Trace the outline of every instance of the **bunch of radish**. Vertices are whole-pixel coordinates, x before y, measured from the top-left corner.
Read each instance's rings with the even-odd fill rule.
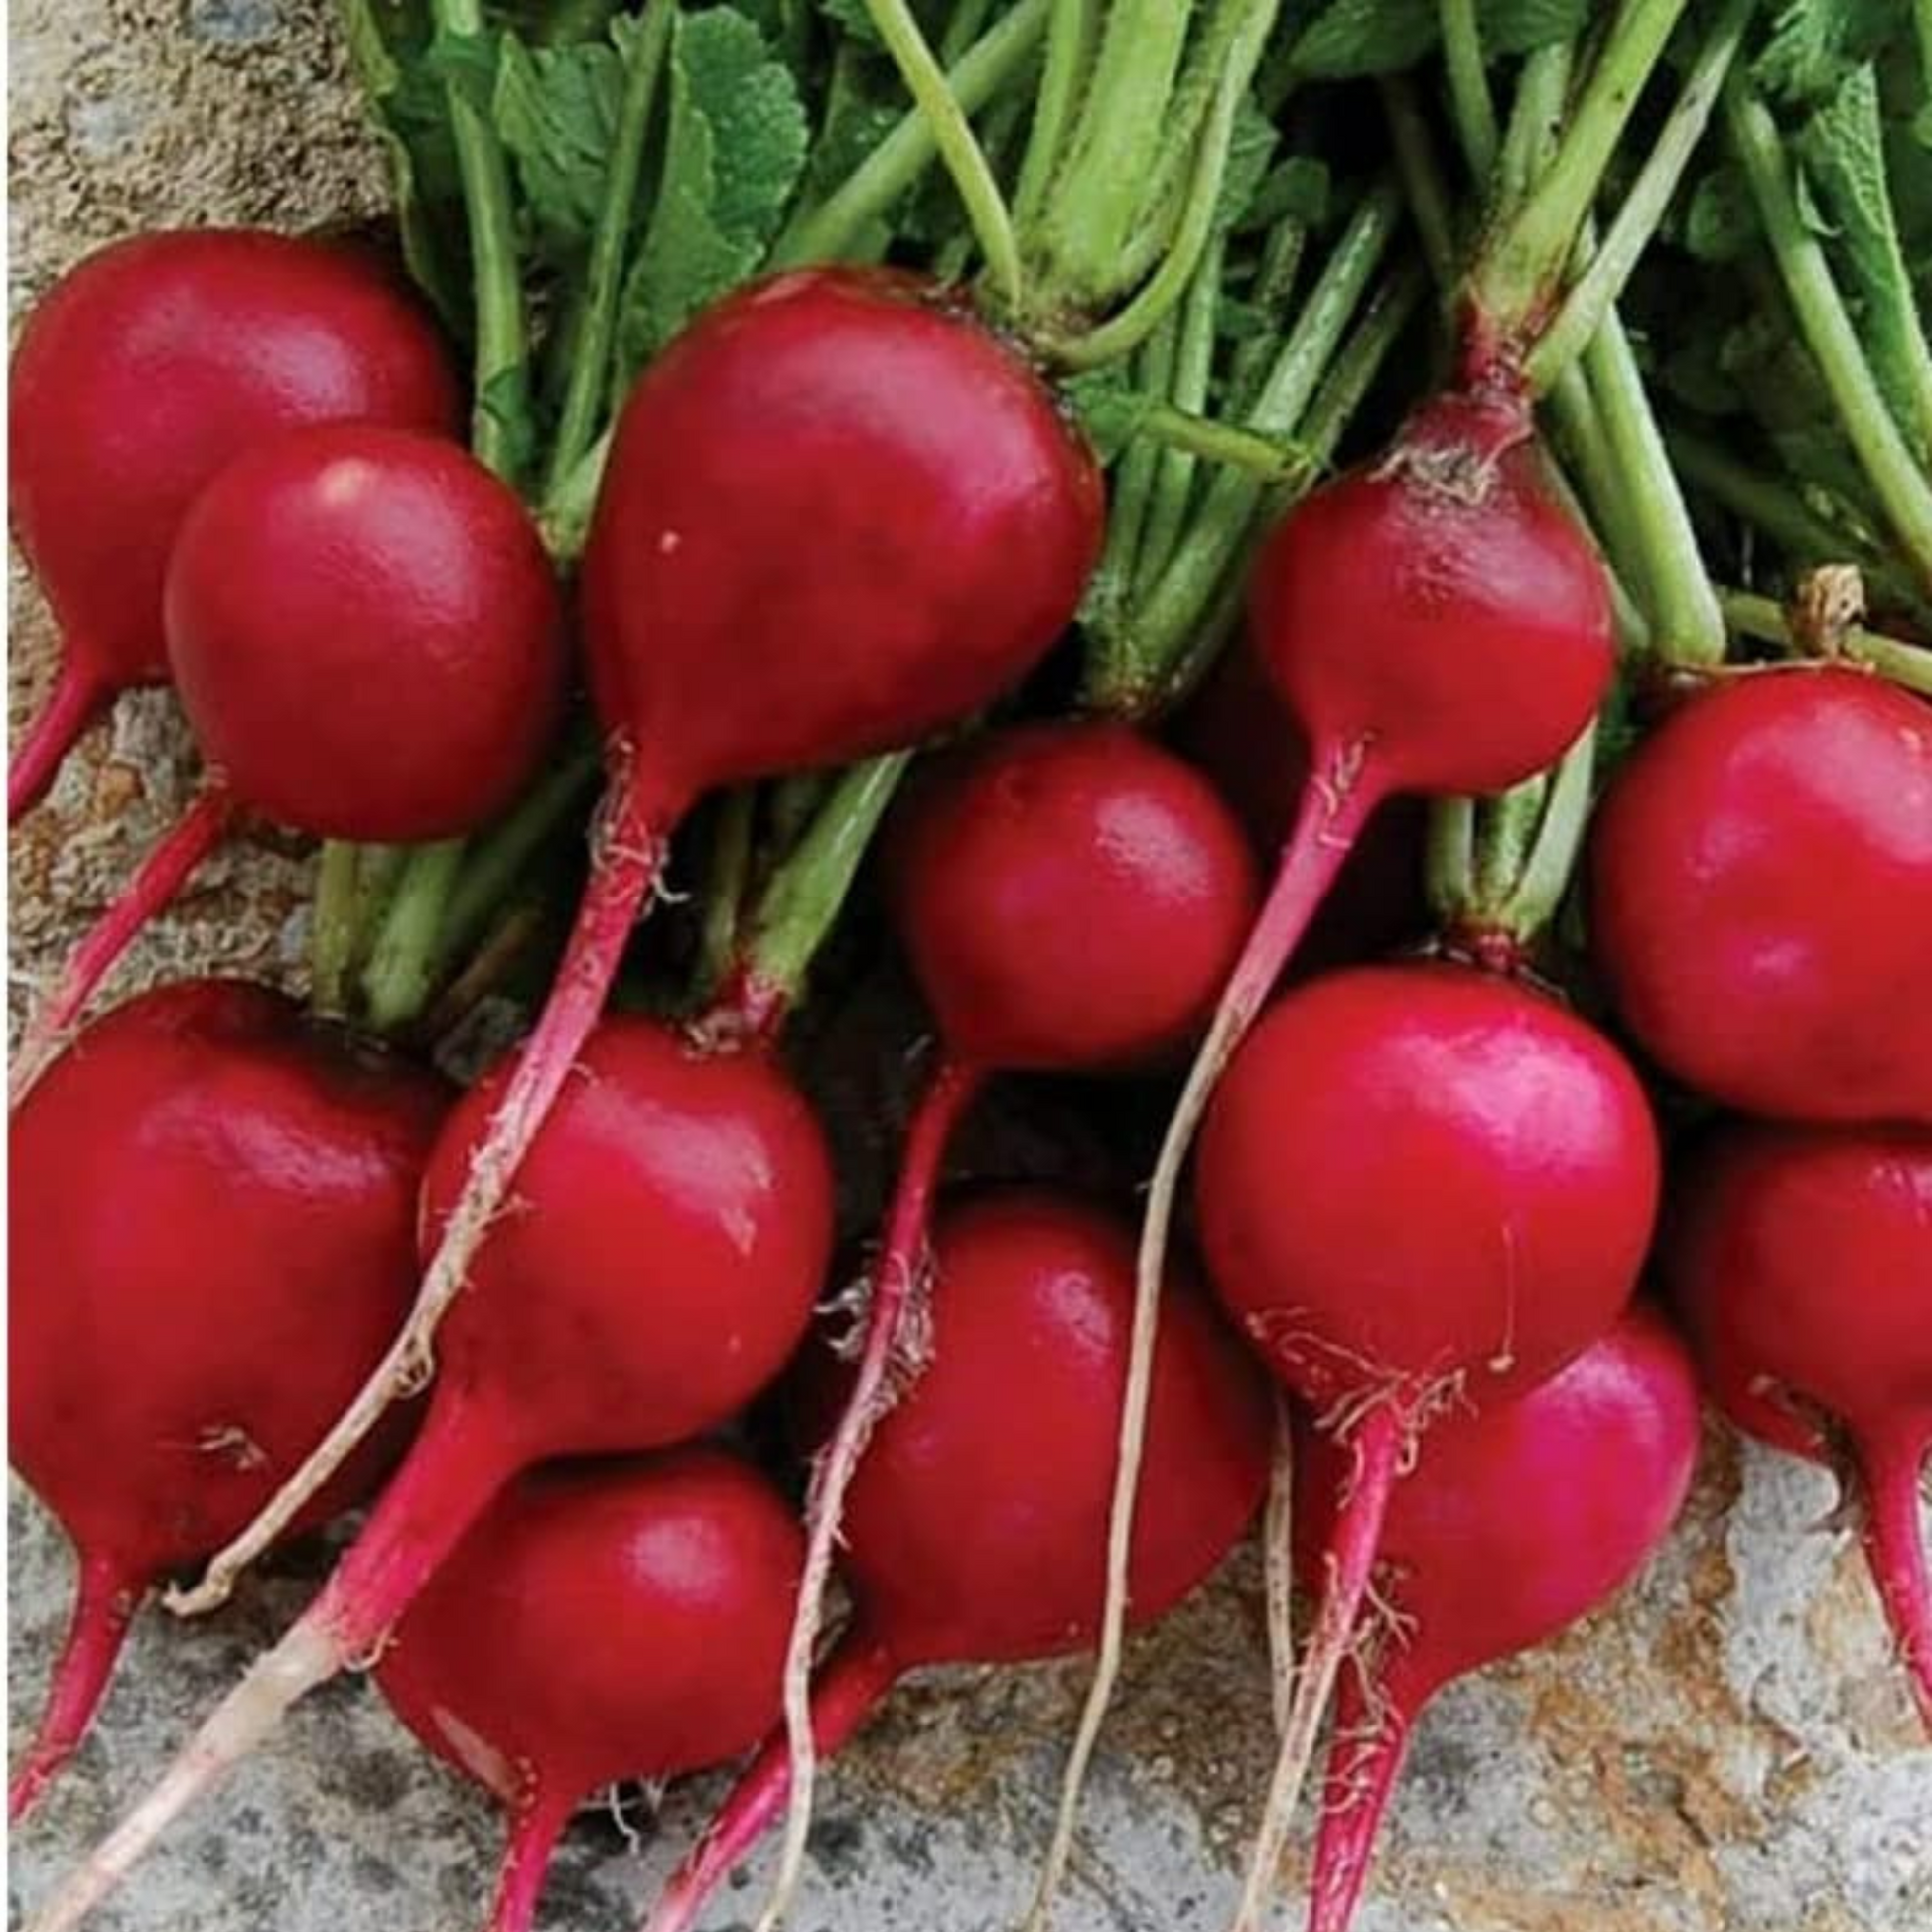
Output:
[[[1750,1],[1625,0],[1584,35],[1445,5],[1440,69],[1366,7],[1340,53],[1271,0],[961,8],[933,46],[903,0],[770,24],[733,6],[576,9],[519,29],[463,0],[361,20],[356,49],[400,168],[401,238],[422,302],[372,253],[239,229],[154,234],[84,260],[29,316],[12,368],[16,534],[62,632],[62,669],[9,784],[18,817],[120,688],[169,684],[203,762],[199,794],[29,1010],[13,1068],[14,1463],[76,1547],[72,1627],[9,1806],[20,1817],[81,1742],[140,1600],[212,1611],[268,1549],[368,1504],[313,1597],[29,1923],[66,1932],[321,1685],[365,1666],[403,1725],[509,1814],[490,1932],[527,1932],[570,1816],[613,1781],[736,1769],[729,1795],[651,1908],[647,1932],[692,1932],[722,1883],[783,1822],[762,1932],[796,1899],[819,1776],[907,1672],[1088,1656],[1092,1673],[1025,1932],[1050,1926],[1127,1636],[1182,1601],[1269,1509],[1269,1673],[1279,1735],[1231,1932],[1271,1923],[1296,1803],[1329,1726],[1309,1903],[1311,1932],[1346,1932],[1411,1734],[1448,1681],[1563,1633],[1637,1576],[1682,1511],[1697,1455],[1698,1380],[1738,1427],[1838,1473],[1928,1727],[1932,1654],[1922,1496],[1932,1426],[1932,669],[1815,563],[1821,526],[1908,616],[1931,520],[1877,421],[1932,363],[1880,287],[1835,328],[1773,144]],[[1672,444],[1622,313],[1652,300],[1639,264],[1682,242],[1689,162],[1721,131],[1856,461],[1796,506]],[[194,980],[86,1014],[132,940],[249,815],[320,843],[309,1010],[268,987]],[[957,1173],[960,1144],[1045,1081],[1086,1119],[1097,1161],[1013,1156]],[[838,999],[903,1019],[866,1048],[915,1082],[906,1119],[862,1131]],[[1322,64],[1383,77],[1389,139],[1340,138]],[[1785,564],[1791,603],[1714,585],[1705,554]],[[494,992],[524,1030],[467,1056],[464,1016]],[[903,117],[856,141],[852,104],[897,87]]]

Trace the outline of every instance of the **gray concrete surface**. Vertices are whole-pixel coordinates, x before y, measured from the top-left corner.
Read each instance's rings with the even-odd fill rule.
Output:
[[[1915,1739],[1863,1575],[1844,1535],[1813,1529],[1831,1501],[1822,1477],[1713,1436],[1695,1507],[1667,1554],[1611,1616],[1445,1696],[1422,1730],[1360,1932],[1925,1932],[1932,1927],[1932,1755]],[[13,8],[12,295],[17,306],[84,248],[138,225],[244,217],[296,225],[373,205],[380,188],[348,98],[329,7],[288,0],[20,0]],[[130,1932],[458,1932],[480,1921],[497,1842],[488,1807],[415,1747],[363,1686],[348,1683],[317,1698],[223,1795],[177,1835],[100,1926]],[[1081,1678],[1065,1668],[939,1678],[908,1687],[829,1778],[797,1932],[1000,1932],[1023,1904]],[[1130,1684],[1098,1768],[1077,1875],[1059,1921],[1068,1932],[1213,1932],[1223,1923],[1269,1750],[1259,1573],[1245,1552],[1212,1589],[1134,1649]],[[13,1848],[9,1905],[16,1918],[116,1815],[247,1657],[295,1613],[317,1569],[314,1553],[255,1585],[211,1627],[144,1620],[97,1737]],[[11,849],[15,995],[48,962],[184,794],[188,765],[165,699],[128,702]],[[131,965],[128,984],[210,963],[293,976],[301,956],[307,861],[294,844],[223,859]],[[609,1819],[585,1821],[559,1860],[543,1922],[555,1932],[622,1932],[718,1790],[709,1782],[672,1792],[631,1846]],[[23,1740],[62,1616],[69,1570],[58,1532],[17,1487],[10,1506],[10,1745]],[[14,568],[13,728],[48,674],[46,621]],[[755,1880],[724,1898],[708,1932],[750,1924],[759,1899]]]

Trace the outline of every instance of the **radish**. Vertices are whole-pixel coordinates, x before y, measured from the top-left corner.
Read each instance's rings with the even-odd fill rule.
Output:
[[[40,1932],[72,1925],[119,1880],[169,1821],[265,1737],[296,1699],[377,1649],[469,1527],[520,1469],[555,1456],[630,1452],[672,1443],[720,1425],[779,1369],[803,1332],[827,1269],[832,1229],[832,1174],[820,1129],[806,1102],[764,1055],[702,1053],[653,1021],[614,1016],[591,1035],[572,1081],[520,1173],[520,1201],[477,1259],[442,1338],[442,1360],[421,1435],[360,1536],[302,1617],[215,1710],[165,1775],[42,1914]],[[464,1097],[443,1128],[425,1180],[422,1249],[433,1249],[514,1071],[505,1063]],[[388,1364],[400,1382],[420,1381],[424,1368],[405,1333]]]
[[[1687,1351],[1657,1314],[1639,1306],[1554,1378],[1499,1406],[1449,1413],[1431,1433],[1427,1455],[1391,1495],[1382,1530],[1371,1612],[1354,1630],[1351,1666],[1341,1679],[1311,1888],[1309,1932],[1346,1932],[1363,1888],[1376,1838],[1417,1720],[1434,1693],[1455,1678],[1545,1641],[1611,1598],[1658,1549],[1684,1506],[1700,1442],[1697,1388]],[[1318,1592],[1352,1478],[1352,1458],[1329,1433],[1311,1428],[1298,1466],[1297,1541],[1306,1580]]]
[[[10,1456],[16,1469],[65,1526],[79,1555],[78,1596],[40,1731],[9,1792],[9,1818],[24,1815],[83,1739],[140,1599],[161,1574],[207,1556],[249,1520],[313,1447],[402,1324],[413,1283],[413,1218],[419,1179],[448,1097],[433,1075],[350,1045],[269,989],[232,981],[195,981],[151,991],[101,1018],[57,1064],[11,1125]],[[374,1440],[290,1526],[311,1527],[368,1494],[400,1444]]]
[[[453,436],[461,423],[462,397],[438,332],[405,292],[362,251],[261,231],[214,229],[151,233],[108,246],[73,267],[29,314],[10,371],[9,477],[12,527],[62,628],[63,665],[51,695],[15,757],[9,776],[9,822],[40,800],[73,743],[120,688],[168,678],[161,606],[166,562],[180,521],[197,492],[235,455],[289,426],[353,418]]]
[[[170,560],[164,600],[169,653],[182,702],[209,769],[202,793],[75,951],[56,988],[30,1021],[13,1079],[22,1092],[119,954],[222,836],[240,804],[313,836],[402,843],[471,831],[506,806],[534,775],[560,717],[566,664],[561,599],[534,524],[509,488],[457,445],[412,431],[368,424],[328,424],[288,432],[245,452],[216,476],[183,516]]]
[[[1597,815],[1591,853],[1591,946],[1624,1023],[1669,1072],[1725,1104],[1767,1116],[1815,1121],[1932,1120],[1932,1009],[1923,996],[1932,967],[1932,706],[1866,673],[1835,667],[1797,667],[1729,676],[1693,695],[1644,742],[1620,770]]]
[[[1132,1236],[1110,1213],[1036,1187],[997,1189],[942,1211],[934,1235],[924,1345],[908,1388],[877,1424],[846,1500],[843,1558],[858,1609],[812,1687],[816,1749],[830,1753],[852,1735],[903,1673],[930,1664],[1019,1662],[1070,1653],[1091,1644],[1102,1607],[1107,1516],[1115,1453],[1114,1414],[1124,1385],[1134,1293]],[[1213,1570],[1250,1523],[1267,1480],[1273,1421],[1267,1388],[1190,1281],[1172,1276],[1153,1377],[1148,1471],[1139,1509],[1132,1600],[1135,1621],[1151,1621],[1174,1605]],[[774,1736],[732,1794],[657,1905],[648,1932],[687,1932],[711,1894],[786,1806],[790,1773],[786,1740]],[[846,1395],[843,1375],[806,1380],[799,1412],[808,1438],[819,1440]]]
[[[1690,1328],[1708,1386],[1727,1417],[1752,1436],[1833,1467],[1859,1503],[1864,1552],[1902,1653],[1928,1733],[1932,1735],[1932,1615],[1921,1495],[1932,1433],[1932,1132],[1917,1128],[1796,1128],[1737,1124],[1721,1127],[1675,1178],[1661,1255],[1662,1274]]]
[[[680,1449],[643,1460],[557,1465],[523,1476],[480,1519],[401,1620],[374,1671],[378,1687],[402,1721],[430,1749],[484,1786],[511,1812],[511,1831],[488,1932],[528,1932],[554,1849],[576,1807],[599,1788],[627,1777],[662,1779],[726,1762],[756,1746],[777,1717],[782,1660],[801,1560],[799,1526],[771,1484],[736,1457],[713,1449]]]
[[[1205,1016],[1254,908],[1255,872],[1237,820],[1197,771],[1124,725],[1096,722],[1019,726],[987,737],[930,768],[903,803],[889,831],[886,857],[894,918],[945,1044],[915,1111],[873,1279],[861,1351],[847,1405],[815,1468],[807,1512],[810,1541],[785,1681],[792,1753],[789,1831],[771,1917],[783,1910],[802,1864],[813,1783],[809,1681],[843,1503],[868,1438],[891,1399],[891,1367],[903,1348],[908,1300],[925,1262],[930,1204],[951,1131],[991,1071],[1116,1069],[1177,1048]]]
[[[1457,1403],[1482,1412],[1545,1379],[1609,1327],[1634,1288],[1656,1217],[1660,1160],[1650,1109],[1635,1075],[1606,1040],[1546,997],[1469,968],[1425,963],[1343,970],[1283,997],[1252,1034],[1219,1089],[1204,1132],[1196,1184],[1202,1239],[1214,1287],[1283,1385],[1311,1406],[1350,1463],[1348,1498],[1325,1543],[1326,1587],[1302,1669],[1237,1925],[1258,1925],[1288,1815],[1377,1556],[1385,1513],[1401,1472],[1430,1449],[1425,1432]]]
[[[983,705],[1032,667],[1068,624],[1098,549],[1104,509],[1099,470],[1043,383],[954,298],[913,274],[828,267],[790,272],[739,289],[703,313],[643,371],[619,417],[583,561],[583,612],[593,693],[606,735],[608,779],[591,872],[564,960],[425,1272],[411,1325],[409,1359],[420,1362],[600,1013],[628,935],[659,877],[671,829],[700,792],[768,775],[843,762],[916,738]],[[398,1391],[387,1378],[370,1383],[301,1481],[316,1483]]]

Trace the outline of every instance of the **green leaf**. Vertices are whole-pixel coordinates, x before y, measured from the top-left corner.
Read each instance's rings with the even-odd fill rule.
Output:
[[[1478,13],[1486,55],[1523,55],[1580,35],[1601,9],[1590,6],[1589,0],[1485,0]]]
[[[1895,0],[1784,0],[1772,16],[1768,37],[1751,65],[1752,78],[1771,95],[1786,101],[1814,101],[1831,92],[1849,65],[1868,58],[1906,23],[1906,10]]]
[[[492,117],[511,160],[534,228],[538,252],[553,262],[570,261],[587,247],[597,218],[624,87],[624,60],[608,39],[532,49],[505,34],[495,79]]]
[[[1267,175],[1280,136],[1273,121],[1246,98],[1238,106],[1231,131],[1216,216],[1218,224],[1231,228],[1247,225],[1254,214],[1257,197]]]
[[[1430,52],[1438,36],[1438,12],[1433,0],[1332,0],[1290,44],[1289,65],[1300,78],[1311,80],[1357,78],[1393,72],[1416,64]]]
[[[465,216],[444,86],[432,64],[432,27],[426,0],[345,0],[345,21],[349,49],[370,114],[387,152],[397,220],[407,267],[446,322],[459,335],[468,334],[470,299]]]
[[[669,112],[658,199],[641,248],[627,276],[620,320],[620,375],[626,377],[705,305],[758,269],[774,237],[804,168],[807,146],[806,118],[796,82],[749,19],[727,6],[681,15],[672,40],[669,68]]]
[[[1844,262],[1873,368],[1896,421],[1923,461],[1932,453],[1932,358],[1918,315],[1892,202],[1876,69],[1868,63],[1850,69],[1830,100],[1812,118],[1798,139],[1804,177],[1814,183],[1839,243],[1834,255]]]
[[[1440,10],[1436,0],[1331,0],[1290,44],[1287,64],[1298,77],[1309,80],[1334,80],[1387,74],[1415,65],[1433,50],[1439,38]],[[1490,57],[1522,54],[1582,33],[1596,11],[1585,0],[1485,0],[1478,13],[1484,51]]]

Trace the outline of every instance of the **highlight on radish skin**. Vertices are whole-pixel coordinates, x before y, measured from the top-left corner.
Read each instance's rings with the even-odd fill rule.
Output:
[[[62,632],[62,667],[48,703],[9,764],[10,823],[42,797],[73,743],[120,689],[167,679],[161,586],[180,518],[203,485],[231,458],[274,433],[302,424],[355,418],[455,437],[462,426],[462,392],[437,330],[400,284],[354,250],[259,230],[215,229],[156,232],[110,244],[72,267],[31,310],[12,358],[9,381],[9,511],[14,531]]]
[[[357,1538],[303,1615],[212,1712],[162,1777],[34,1921],[38,1932],[71,1926],[109,1894],[177,1814],[223,1778],[307,1692],[373,1654],[470,1526],[523,1467],[566,1455],[632,1452],[723,1424],[786,1358],[804,1329],[830,1261],[833,1177],[821,1131],[805,1100],[763,1054],[704,1054],[656,1022],[616,1016],[598,1029],[519,1178],[521,1211],[503,1222],[445,1325],[442,1364],[418,1441]],[[492,1117],[505,1077],[503,1069],[461,1102],[442,1130],[425,1182],[424,1248],[430,1247]]]
[[[192,981],[152,991],[101,1017],[52,1070],[10,1125],[10,1460],[74,1542],[80,1578],[71,1625],[39,1733],[9,1791],[9,1817],[22,1817],[82,1740],[139,1601],[160,1576],[204,1557],[249,1520],[319,1439],[399,1329],[413,1292],[415,1195],[450,1091],[434,1075],[352,1043],[269,989],[234,981]],[[393,1427],[342,1470],[289,1527],[313,1526],[369,1494],[402,1446]]]
[[[1932,705],[1868,673],[1842,667],[1796,666],[1726,678],[1688,698],[1620,766],[1595,817],[1590,850],[1591,946],[1623,1023],[1670,1073],[1725,1104],[1763,1116],[1810,1121],[1911,1119],[1932,1125],[1932,1005],[1923,994],[1932,972]]]
[[[953,295],[918,275],[879,269],[821,268],[789,272],[735,290],[702,314],[643,370],[619,416],[582,563],[583,621],[592,692],[607,741],[607,788],[593,839],[592,869],[564,959],[423,1276],[405,1354],[363,1396],[288,1494],[326,1478],[330,1462],[430,1360],[430,1347],[605,1002],[629,935],[657,885],[671,830],[698,795],[721,785],[834,765],[906,744],[985,705],[1034,666],[1067,627],[1099,551],[1105,506],[1098,467],[1041,380]],[[260,1533],[222,1553],[225,1573],[251,1557]]]
[[[1696,1380],[1685,1347],[1655,1311],[1639,1305],[1553,1378],[1504,1403],[1447,1414],[1430,1433],[1426,1452],[1389,1497],[1368,1607],[1353,1628],[1339,1685],[1311,1892],[1308,1932],[1346,1932],[1363,1891],[1377,1834],[1417,1721],[1434,1693],[1457,1677],[1547,1640],[1613,1597],[1660,1547],[1685,1504],[1700,1442]],[[1296,1538],[1302,1576],[1317,1594],[1327,1584],[1327,1558],[1352,1480],[1351,1455],[1329,1431],[1304,1428],[1298,1456]]]
[[[879,1421],[846,1497],[843,1568],[856,1604],[853,1619],[813,1679],[812,1710],[817,1751],[831,1753],[856,1731],[900,1675],[928,1664],[1021,1662],[1076,1652],[1092,1643],[1103,1604],[1107,1514],[1115,1459],[1115,1414],[1125,1382],[1134,1294],[1132,1233],[1112,1212],[1042,1187],[1007,1187],[947,1203],[937,1216],[920,1353],[903,1393]],[[1172,1273],[1153,1374],[1147,1471],[1134,1556],[1131,1616],[1140,1625],[1172,1609],[1214,1570],[1252,1522],[1269,1477],[1273,1409],[1266,1383],[1193,1281]],[[686,1860],[649,1918],[649,1932],[688,1932],[707,1901],[787,1805],[790,1754],[782,1733],[768,1741]],[[851,1370],[820,1352],[800,1372],[796,1413],[804,1443],[821,1444],[846,1396]]]
[[[1173,755],[1120,723],[1028,724],[991,733],[920,770],[889,822],[884,859],[892,920],[937,1023],[942,1046],[911,1120],[870,1286],[862,1339],[846,1405],[814,1464],[807,1506],[807,1561],[786,1670],[786,1717],[792,1751],[787,1832],[765,1923],[781,1918],[802,1871],[815,1775],[809,1685],[845,1497],[869,1437],[894,1398],[894,1368],[904,1363],[909,1306],[927,1255],[927,1218],[952,1129],[992,1072],[1116,1070],[1173,1051],[1203,1021],[1256,903],[1254,867],[1238,823],[1206,779]]]
[[[718,1449],[688,1447],[645,1458],[552,1465],[519,1478],[475,1525],[401,1619],[374,1672],[378,1688],[403,1722],[432,1751],[490,1790],[510,1814],[510,1833],[488,1932],[529,1932],[551,1856],[574,1810],[597,1790],[625,1778],[662,1779],[725,1763],[756,1746],[778,1718],[780,1672],[802,1557],[799,1526],[773,1485],[739,1458]]]
[[[1834,1468],[1855,1505],[1863,1548],[1929,1737],[1932,1733],[1932,1587],[1928,1584],[1923,1486],[1932,1441],[1932,1131],[1913,1127],[1798,1128],[1725,1124],[1675,1174],[1659,1261],[1665,1283],[1689,1326],[1708,1388],[1727,1416],[1749,1435]]]
[[[1424,962],[1337,972],[1282,997],[1248,1037],[1217,1093],[1202,1139],[1195,1190],[1209,1278],[1245,1335],[1288,1390],[1311,1405],[1351,1464],[1348,1498],[1329,1545],[1325,1586],[1307,1647],[1236,1923],[1245,1931],[1261,1923],[1287,1823],[1374,1567],[1383,1517],[1404,1467],[1428,1461],[1433,1424],[1462,1404],[1481,1412],[1546,1378],[1606,1330],[1631,1296],[1652,1235],[1661,1177],[1657,1134],[1642,1085],[1608,1041],[1548,997],[1468,967]]]

